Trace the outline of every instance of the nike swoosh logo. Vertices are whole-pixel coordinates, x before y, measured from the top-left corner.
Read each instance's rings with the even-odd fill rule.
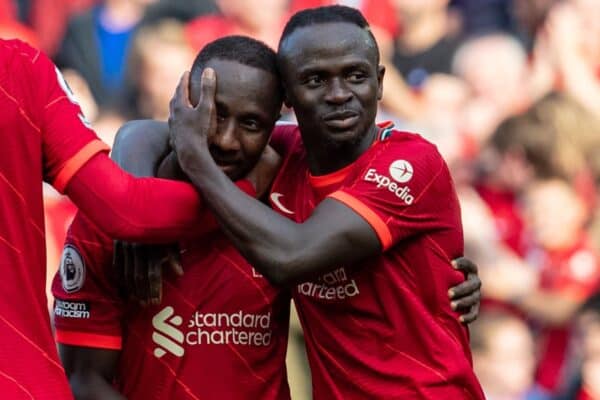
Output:
[[[283,212],[289,214],[294,214],[294,212],[285,207],[280,201],[279,199],[283,196],[283,194],[274,192],[275,193],[271,193],[270,198],[273,203],[274,204]]]

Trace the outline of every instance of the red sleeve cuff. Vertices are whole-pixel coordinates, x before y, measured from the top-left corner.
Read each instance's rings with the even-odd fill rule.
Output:
[[[344,204],[349,207],[367,221],[375,231],[381,243],[383,250],[388,249],[392,244],[392,236],[388,227],[382,219],[370,208],[362,202],[346,192],[338,191],[326,196],[332,198]]]
[[[57,329],[55,333],[56,341],[59,343],[68,345],[116,350],[122,350],[122,337],[116,336],[70,331],[61,330]]]
[[[107,145],[100,140],[96,139],[86,144],[62,166],[55,179],[53,185],[60,193],[64,193],[67,186],[71,179],[82,166],[96,154],[103,151],[109,151],[110,149]]]

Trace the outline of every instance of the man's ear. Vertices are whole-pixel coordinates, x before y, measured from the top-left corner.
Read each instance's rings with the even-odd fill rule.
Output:
[[[378,84],[377,99],[381,101],[383,94],[383,81],[385,73],[385,66],[379,64],[377,74]]]

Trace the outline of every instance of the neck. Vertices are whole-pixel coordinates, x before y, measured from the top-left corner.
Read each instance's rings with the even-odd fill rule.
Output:
[[[446,35],[447,31],[447,16],[445,10],[438,11],[417,16],[411,16],[407,18],[403,18],[403,30],[398,40],[398,44],[400,48],[408,52],[416,52],[427,49],[432,46]]]
[[[323,175],[331,173],[341,169],[353,163],[371,146],[377,135],[378,127],[373,124],[359,142],[343,143],[344,144],[332,143],[323,144],[323,141],[316,140],[312,141],[304,141],[308,156],[307,157],[310,170],[313,175]],[[301,133],[303,130],[301,126]]]

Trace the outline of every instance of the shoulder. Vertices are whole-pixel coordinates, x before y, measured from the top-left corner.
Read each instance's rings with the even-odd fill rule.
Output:
[[[373,146],[376,154],[380,157],[403,157],[409,160],[414,160],[415,162],[428,161],[434,161],[437,163],[444,163],[443,159],[436,146],[416,133],[404,131],[391,130],[387,136],[381,139]]]
[[[132,120],[125,123],[119,128],[118,133],[123,139],[132,136],[143,134],[149,132],[168,132],[168,123],[164,121],[161,121],[149,119],[145,119],[141,120]]]
[[[118,162],[127,154],[132,153],[138,153],[133,149],[148,149],[157,154],[162,154],[168,145],[169,135],[169,128],[167,122],[148,119],[146,120],[135,120],[129,121],[120,127],[115,138],[111,157]]]
[[[167,122],[147,119],[148,120],[135,120],[129,121],[122,125],[119,129],[116,136],[114,145],[115,149],[126,146],[129,146],[133,143],[137,143],[140,141],[146,142],[150,140],[167,140],[169,130]]]
[[[23,73],[22,68],[25,66],[30,66],[36,64],[36,63],[42,54],[40,50],[34,48],[28,44],[17,39],[5,40],[0,39],[0,58],[2,61],[1,65],[4,70],[12,74],[17,73]],[[14,79],[14,75],[10,77]]]

